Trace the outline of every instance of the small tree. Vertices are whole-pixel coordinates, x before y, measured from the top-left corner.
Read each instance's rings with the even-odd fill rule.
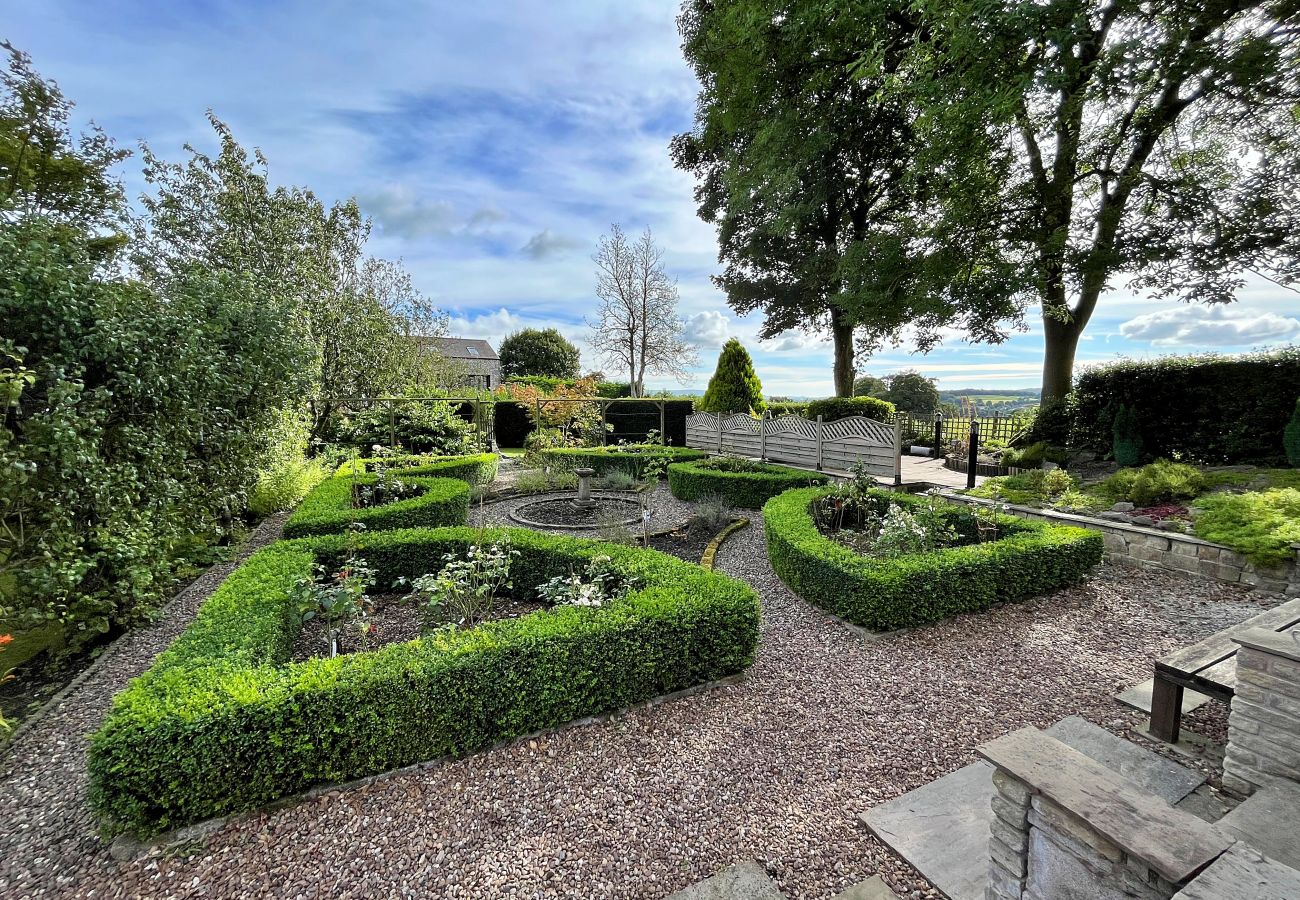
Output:
[[[1292,416],[1284,429],[1283,442],[1287,459],[1292,466],[1300,467],[1300,398],[1298,398]]]
[[[940,408],[940,398],[934,380],[926,377],[915,371],[908,370],[894,375],[887,379],[888,389],[883,396],[899,410],[916,413],[929,413]]]
[[[644,382],[646,374],[670,374],[682,379],[687,367],[697,362],[696,352],[684,337],[685,324],[677,313],[678,294],[676,282],[667,275],[663,265],[663,251],[655,244],[649,228],[634,242],[629,241],[618,225],[613,225],[609,236],[602,236],[593,260],[597,266],[597,295],[602,302],[596,319],[587,323],[592,330],[591,345],[609,361],[629,373],[632,397],[644,397]]]
[[[761,413],[765,407],[760,380],[756,376],[750,356],[739,340],[732,338],[722,348],[715,372],[702,399],[694,405],[697,410],[722,414],[739,412]]]
[[[853,397],[866,396],[882,398],[887,397],[888,387],[884,379],[870,375],[860,375],[853,381]]]
[[[1121,404],[1116,413],[1112,428],[1114,458],[1119,465],[1127,467],[1140,465],[1143,449],[1143,441],[1140,431],[1137,410],[1125,404]]]
[[[554,328],[540,329],[528,328],[511,334],[505,338],[499,349],[502,375],[506,379],[528,376],[544,376],[569,379],[577,378],[579,368],[579,349]]]

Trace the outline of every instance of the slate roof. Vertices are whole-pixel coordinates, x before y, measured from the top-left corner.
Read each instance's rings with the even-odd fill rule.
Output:
[[[440,354],[445,358],[454,359],[483,360],[499,360],[498,354],[487,341],[478,339],[470,339],[457,337],[426,337],[421,339],[428,343]]]

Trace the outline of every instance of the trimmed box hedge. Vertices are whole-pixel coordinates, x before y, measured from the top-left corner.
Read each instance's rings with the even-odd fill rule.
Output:
[[[471,455],[451,456],[407,455],[360,458],[344,462],[337,471],[337,475],[348,475],[355,471],[370,473],[381,463],[400,476],[453,478],[465,481],[472,486],[486,486],[496,478],[500,458],[495,452]]]
[[[444,553],[463,553],[472,542],[509,537],[519,554],[512,571],[515,597],[532,597],[540,584],[584,567],[593,555],[609,555],[619,571],[642,581],[625,600],[598,609],[562,606],[461,631],[445,631],[373,651],[294,663],[288,659],[300,627],[289,605],[290,590],[319,563],[335,568],[348,552],[344,534],[279,542],[249,557],[202,606],[193,622],[149,669],[114,699],[104,725],[92,738],[89,759],[91,803],[110,828],[146,834],[267,803],[321,783],[337,783],[438,757],[468,753],[495,743],[737,674],[752,663],[759,636],[759,600],[749,585],[655,551],[515,529],[482,530],[460,527],[365,534],[362,553],[382,586],[440,568]]]
[[[670,463],[706,459],[709,454],[704,451],[675,446],[645,445],[623,445],[625,446],[582,448],[556,448],[543,450],[541,454],[544,463],[571,469],[583,466],[593,468],[598,476],[612,470],[620,469],[640,478],[647,460],[662,459]]]
[[[731,506],[758,509],[772,497],[791,489],[827,484],[829,480],[824,474],[764,463],[756,471],[729,471],[709,466],[707,462],[679,462],[668,466],[668,482],[673,496],[684,501],[696,501],[712,495],[724,498]]]
[[[403,470],[399,479],[414,486],[420,491],[416,496],[372,507],[352,508],[352,485],[354,481],[364,485],[375,484],[380,478],[375,475],[337,475],[325,480],[308,494],[283,526],[286,539],[346,532],[351,523],[361,523],[369,531],[386,530],[422,526],[464,525],[468,520],[470,484],[457,478],[426,478],[409,475],[416,470]]]
[[[788,491],[767,502],[763,509],[768,550],[772,566],[784,583],[804,599],[854,624],[880,631],[927,624],[955,614],[982,610],[998,602],[1024,599],[1076,584],[1102,559],[1104,546],[1101,533],[1087,529],[1052,525],[1001,515],[996,518],[1003,535],[997,540],[890,558],[875,558],[859,554],[820,533],[809,510],[813,501],[830,492],[820,487]],[[926,502],[918,497],[884,491],[871,491],[880,504],[892,502],[913,510]],[[963,536],[973,537],[974,521],[970,511],[953,505],[951,522]]]

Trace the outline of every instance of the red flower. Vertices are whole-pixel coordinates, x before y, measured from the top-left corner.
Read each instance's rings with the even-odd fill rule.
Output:
[[[0,646],[7,645],[13,641],[13,636],[10,634],[0,635]]]

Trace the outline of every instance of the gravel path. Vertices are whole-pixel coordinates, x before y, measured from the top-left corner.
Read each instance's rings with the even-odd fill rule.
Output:
[[[973,746],[1025,724],[1044,726],[1075,712],[1122,734],[1141,720],[1110,699],[1119,688],[1149,677],[1151,658],[1259,611],[1239,589],[1109,567],[1083,587],[868,643],[785,591],[766,562],[761,521],[731,537],[719,554],[718,567],[752,582],[764,596],[763,641],[756,664],[742,682],[593,725],[392,777],[228,823],[202,845],[118,864],[94,840],[84,802],[83,737],[99,722],[107,698],[150,659],[189,618],[198,594],[183,598],[158,627],[136,635],[53,715],[19,740],[0,773],[0,896],[599,898],[662,897],[745,857],[760,859],[791,898],[824,898],[878,871],[904,897],[936,897],[931,889],[857,825],[858,813],[971,761]]]

